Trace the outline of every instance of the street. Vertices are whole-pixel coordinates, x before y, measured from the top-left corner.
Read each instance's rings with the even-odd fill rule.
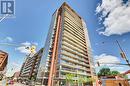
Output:
[[[4,82],[3,84],[0,80],[0,86],[28,86],[20,83],[15,83],[12,85],[6,85]]]
[[[10,86],[28,86],[20,83],[16,83],[12,85],[7,85]]]

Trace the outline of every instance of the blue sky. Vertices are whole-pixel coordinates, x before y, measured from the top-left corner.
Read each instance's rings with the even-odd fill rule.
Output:
[[[121,25],[119,21],[119,25],[124,29],[122,32],[122,29],[118,28],[113,29],[115,25],[113,25],[113,28],[108,26],[109,25],[110,22],[105,23],[105,27],[103,21],[104,20],[109,17],[112,19],[110,14],[110,16],[101,17],[101,16],[105,15],[100,12],[102,11],[96,11],[97,6],[101,3],[105,4],[108,3],[113,3],[108,0],[105,0],[109,2],[104,2],[104,0],[16,0],[15,5],[16,5],[15,10],[15,18],[10,18],[6,19],[1,22],[0,23],[0,43],[10,43],[19,45],[24,44],[24,45],[37,44],[37,50],[38,50],[43,47],[46,39],[51,19],[52,15],[56,9],[60,7],[60,6],[63,2],[67,2],[86,22],[89,33],[91,43],[93,52],[93,57],[100,59],[104,61],[108,60],[111,62],[113,59],[117,61],[122,61],[120,62],[125,63],[122,58],[121,58],[119,53],[119,49],[115,42],[116,39],[120,42],[128,57],[130,56],[130,44],[129,46],[130,40],[130,29],[128,29],[130,22],[122,22]],[[0,50],[8,51],[9,55],[8,70],[8,74],[6,75],[12,75],[14,72],[19,70],[26,56],[26,54],[20,50],[23,48],[18,48],[23,46],[10,46],[0,45]],[[128,67],[124,67],[120,68],[115,68],[121,71],[127,70]],[[107,6],[99,6],[99,10],[106,9],[107,9]],[[130,20],[130,18],[129,13],[125,12],[121,15],[127,15],[129,19],[127,20]],[[110,8],[116,10],[115,8],[119,7],[121,5],[115,5],[117,6]],[[100,18],[104,19],[102,21],[99,22],[99,18]],[[117,20],[122,20],[117,17]],[[113,11],[114,10],[111,11],[110,9],[111,15]],[[111,31],[107,32],[107,29]],[[122,23],[123,24],[125,25],[123,27]],[[120,1],[122,0],[118,0],[116,1]],[[104,42],[104,44],[101,43]],[[106,12],[105,10],[104,13]],[[114,18],[113,21],[114,23]],[[98,33],[103,33],[101,34]]]

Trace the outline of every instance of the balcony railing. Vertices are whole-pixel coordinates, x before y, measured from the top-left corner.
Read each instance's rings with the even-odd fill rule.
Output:
[[[90,69],[85,67],[83,67],[77,64],[78,65],[73,65],[75,64],[69,62],[65,63],[67,62],[62,62],[61,65],[74,69],[76,69],[86,71],[90,71]]]
[[[71,53],[64,50],[63,49],[61,53],[66,56],[79,60],[85,62],[90,62],[82,57],[77,56],[79,55],[73,54]]]

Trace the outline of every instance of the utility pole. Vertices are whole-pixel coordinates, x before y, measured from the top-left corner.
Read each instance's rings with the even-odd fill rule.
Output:
[[[120,50],[120,54],[122,58],[126,61],[129,66],[130,66],[130,64],[128,58],[127,58],[125,53],[122,48],[119,42],[119,41],[116,40],[116,42]]]

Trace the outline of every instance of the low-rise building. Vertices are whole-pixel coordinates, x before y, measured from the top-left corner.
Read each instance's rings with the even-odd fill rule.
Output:
[[[5,51],[0,50],[0,78],[4,77],[2,76],[6,74],[6,68],[8,61],[8,53],[4,52]]]
[[[129,86],[128,80],[117,76],[104,76],[100,77],[100,78],[97,82],[96,86]],[[117,79],[117,77],[118,77],[118,78]]]
[[[15,72],[13,76],[13,80],[16,81],[19,79],[20,71],[16,72]]]

